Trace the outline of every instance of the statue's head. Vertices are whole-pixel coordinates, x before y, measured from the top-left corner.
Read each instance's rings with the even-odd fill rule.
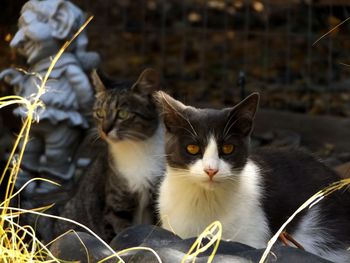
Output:
[[[29,64],[33,64],[42,59],[56,54],[64,42],[72,37],[82,24],[85,19],[81,10],[71,3],[65,0],[29,0],[22,8],[18,24],[19,29],[12,40],[9,46],[16,48],[20,54],[26,57]],[[70,49],[85,49],[87,42],[87,38],[84,32],[82,33]]]

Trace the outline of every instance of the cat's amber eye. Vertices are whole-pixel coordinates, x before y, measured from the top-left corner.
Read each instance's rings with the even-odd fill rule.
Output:
[[[123,119],[124,119],[128,118],[129,114],[130,113],[124,110],[119,110],[118,113],[118,118]]]
[[[96,112],[95,113],[96,117],[101,119],[104,118],[105,114],[105,111],[102,109],[98,109],[94,111]]]
[[[228,155],[228,154],[232,154],[235,149],[235,146],[231,144],[224,144],[222,147],[222,153]]]
[[[187,145],[186,149],[189,154],[194,155],[198,154],[200,151],[200,147],[198,145],[192,144],[188,144],[190,145]]]

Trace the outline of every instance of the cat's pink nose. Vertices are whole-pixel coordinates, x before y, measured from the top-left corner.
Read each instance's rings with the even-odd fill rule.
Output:
[[[205,168],[204,170],[210,178],[212,181],[212,177],[213,178],[216,173],[217,175],[218,169],[212,168]]]

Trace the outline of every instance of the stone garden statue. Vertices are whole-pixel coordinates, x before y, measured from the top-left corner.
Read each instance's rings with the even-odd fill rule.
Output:
[[[70,180],[75,172],[75,166],[73,160],[74,154],[82,136],[83,130],[89,127],[89,118],[93,96],[93,91],[86,72],[97,66],[99,58],[95,52],[85,52],[88,40],[84,30],[59,59],[46,84],[46,93],[40,97],[46,107],[37,111],[39,122],[32,125],[29,142],[26,147],[22,165],[23,172],[19,176],[17,185],[20,186],[30,178],[40,176],[49,178],[58,181]],[[59,50],[65,41],[69,40],[85,22],[84,14],[78,7],[65,0],[29,0],[22,8],[18,24],[19,29],[9,45],[26,58],[29,66],[28,73],[12,68],[6,69],[0,73],[0,78],[15,88],[16,94],[24,97],[28,97],[37,92],[41,77],[45,75],[53,58]],[[47,192],[51,190],[50,184],[41,182],[36,184],[32,183],[31,192]],[[15,109],[14,114],[22,118],[26,118],[26,109],[21,106]]]

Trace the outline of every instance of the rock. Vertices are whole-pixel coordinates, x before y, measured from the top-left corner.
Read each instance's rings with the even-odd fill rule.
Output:
[[[221,241],[217,251],[217,254],[233,255],[236,255],[242,252],[250,250],[254,250],[254,248],[237,242],[225,241]],[[196,240],[196,238],[188,238],[175,243],[176,242],[169,244],[172,249],[175,249],[185,253],[187,253],[193,244]],[[210,249],[201,254],[201,256],[208,256],[211,254],[212,250]],[[203,239],[202,241],[204,245],[210,240]]]
[[[264,132],[264,133],[257,135],[256,134],[254,138],[260,140],[262,146],[263,145],[267,145],[275,147],[299,147],[301,143],[301,136],[297,133],[291,130],[276,129],[276,130]]]
[[[329,167],[335,167],[341,164],[341,163],[338,158],[334,156],[331,156],[326,158],[324,157],[320,160],[322,160],[322,164],[323,163]]]
[[[162,247],[166,246],[170,243],[181,241],[181,238],[169,231],[159,227],[151,225],[137,225],[128,228],[121,232],[110,242],[110,246],[117,251],[122,249],[140,246],[157,247]]]
[[[176,235],[171,232],[158,227],[152,226],[141,225],[132,227],[126,229],[112,240],[111,247],[122,249],[140,246],[147,247],[151,247],[158,255],[164,263],[177,263],[181,261],[196,240],[196,238],[181,239]],[[213,261],[218,263],[229,262],[245,263],[248,262],[258,262],[263,254],[264,249],[256,249],[240,243],[227,241],[222,240],[219,246]],[[283,246],[277,246],[273,248],[272,253],[267,262],[285,263],[289,262],[308,263],[325,263],[330,262],[302,250]],[[132,263],[143,262],[154,263],[158,262],[155,256],[152,252],[143,250],[133,250],[122,254],[121,257],[127,262],[134,262]],[[196,262],[202,263],[207,262],[212,252],[212,248],[198,255]]]
[[[305,114],[301,114],[272,110],[260,109],[257,113],[254,129],[254,136],[259,137],[260,135],[270,131],[279,130],[285,130],[292,131],[301,136],[301,144],[312,152],[317,152],[323,149],[325,144],[329,144],[334,145],[333,153],[336,154],[349,151],[350,147],[350,141],[343,138],[347,138],[350,133],[350,120],[346,118],[330,116],[313,116]]]
[[[142,262],[153,263],[159,263],[159,262],[153,253],[152,253],[148,251],[139,250],[135,251],[132,251],[125,254],[121,255],[124,261],[130,263],[138,263]],[[161,259],[163,263],[177,263],[181,262],[181,261],[185,255],[186,254],[182,252],[175,249],[169,248],[160,248],[155,250],[157,254]]]
[[[287,263],[295,262],[302,263],[332,263],[329,261],[321,258],[317,256],[299,249],[291,247],[279,246],[275,246],[277,247],[273,248],[266,262]],[[249,262],[259,262],[260,259],[265,249],[256,249],[245,252],[241,253],[238,255],[249,260]]]
[[[172,248],[162,248],[155,250],[161,259],[163,263],[178,263],[182,261],[186,254],[186,253],[177,250]],[[139,251],[138,253],[131,255],[131,254],[127,257],[123,257],[124,260],[129,263],[138,263],[142,262],[153,263],[159,263],[159,262],[152,253],[148,252]],[[237,256],[227,255],[223,255],[217,254],[214,258],[213,263],[247,263],[252,262],[244,258]],[[196,259],[195,263],[207,263],[209,258],[208,256],[203,256],[201,253]],[[185,262],[192,262],[192,259],[190,259]]]
[[[50,246],[50,250],[53,255],[58,259],[62,261],[77,261],[83,263],[97,262],[113,254],[106,248],[98,239],[91,235],[83,232],[74,232],[66,234],[57,240]],[[103,262],[111,263],[116,261],[115,259],[111,259]]]
[[[341,161],[345,163],[346,162],[350,162],[350,152],[341,152],[343,153],[339,153],[337,156],[337,158]]]
[[[112,241],[110,245],[118,251],[141,246],[153,249],[157,254],[163,263],[176,263],[181,262],[197,238],[189,238],[183,240],[171,232],[155,226],[140,225],[128,228],[116,236]],[[68,234],[62,238],[53,243],[50,250],[57,258],[64,260],[77,260],[81,262],[96,262],[112,254],[107,248],[100,243],[97,239],[86,233],[78,232],[79,237],[85,245],[85,248],[74,233]],[[259,261],[265,249],[256,249],[240,243],[227,241],[222,240],[215,255],[213,263],[246,263],[250,262],[254,263]],[[302,250],[284,246],[276,245],[272,250],[267,262],[284,263],[296,262],[301,263],[328,263],[330,262]],[[132,263],[146,262],[149,263],[157,263],[159,262],[155,254],[150,251],[141,249],[136,249],[124,252],[120,256],[125,262]],[[198,255],[196,259],[196,263],[203,263],[207,262],[213,250],[210,247],[208,250]],[[104,262],[117,262],[114,258]],[[192,262],[191,258],[185,262]],[[208,242],[208,240],[203,240],[203,243]]]

